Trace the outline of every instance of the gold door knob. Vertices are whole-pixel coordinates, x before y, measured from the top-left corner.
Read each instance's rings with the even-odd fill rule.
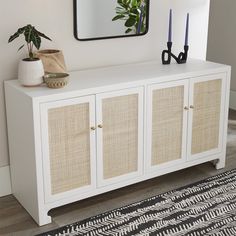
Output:
[[[98,127],[99,128],[103,128],[103,125],[99,124]]]
[[[189,108],[194,109],[194,106],[192,105],[189,106],[191,107]]]
[[[188,111],[190,109],[186,106],[185,105],[184,110]]]
[[[96,127],[91,127],[91,130],[94,131],[96,130]]]

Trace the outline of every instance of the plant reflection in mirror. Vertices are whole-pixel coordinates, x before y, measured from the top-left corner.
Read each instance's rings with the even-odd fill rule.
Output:
[[[147,0],[117,0],[118,5],[115,10],[117,15],[111,20],[113,21],[120,20],[124,20],[125,22],[124,24],[127,28],[125,32],[127,34],[133,32],[131,33],[140,34],[145,33],[146,29],[146,25],[147,5]]]

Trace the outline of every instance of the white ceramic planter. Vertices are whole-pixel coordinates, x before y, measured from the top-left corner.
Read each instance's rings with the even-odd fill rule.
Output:
[[[18,79],[20,83],[24,86],[29,86],[27,87],[33,86],[37,86],[43,83],[44,70],[42,62],[40,59],[32,60],[34,61],[27,60],[23,59],[25,60],[21,60],[18,67]]]

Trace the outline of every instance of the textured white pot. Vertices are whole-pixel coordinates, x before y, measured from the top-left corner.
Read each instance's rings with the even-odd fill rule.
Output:
[[[31,61],[26,59],[22,60],[21,60],[18,67],[18,79],[20,83],[24,86],[37,86],[43,83],[44,70],[42,62],[40,59],[36,59]]]

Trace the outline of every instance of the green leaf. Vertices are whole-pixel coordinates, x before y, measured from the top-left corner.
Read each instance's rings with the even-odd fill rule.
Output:
[[[42,37],[50,41],[52,41],[50,38],[41,32],[37,30],[34,28],[34,29],[40,37]]]
[[[115,12],[119,15],[129,15],[129,12],[124,10],[120,11]]]
[[[133,29],[129,28],[124,32],[127,34],[131,32],[132,30]]]
[[[128,6],[123,3],[119,3],[118,1],[118,4],[122,7],[127,10],[128,8]]]
[[[10,37],[8,41],[8,43],[12,42],[14,40],[20,36],[21,35],[17,32],[11,36]]]
[[[137,0],[132,0],[131,3],[132,7],[136,7],[138,5]]]
[[[26,28],[26,26],[18,29],[18,33],[20,34],[24,33],[24,32]]]
[[[124,8],[122,7],[117,6],[115,9],[116,9],[116,11],[120,10],[124,10]]]
[[[32,39],[31,37],[33,28],[31,25],[27,25],[24,33],[25,39],[26,42],[29,43],[33,40]]]
[[[16,33],[11,36],[8,41],[8,43],[12,42],[14,40],[19,37],[22,33],[24,33],[26,27],[21,27],[23,28],[19,28]]]
[[[118,15],[116,16],[111,20],[114,21],[121,19],[125,17],[124,15]]]
[[[35,32],[37,31],[33,31],[33,32],[31,36],[31,40],[36,48],[39,50],[41,45],[41,40],[40,36]]]
[[[130,11],[130,13],[132,13],[136,15],[140,15],[141,10],[140,12],[140,10],[136,8],[132,8]]]
[[[131,27],[135,25],[136,21],[136,19],[132,17],[130,17],[125,23],[126,28],[127,27]]]
[[[141,31],[142,33],[146,32],[146,25],[144,24],[142,24]]]
[[[19,47],[18,51],[19,51],[26,45],[21,45],[23,46]]]
[[[134,13],[130,12],[129,16],[135,18],[139,18],[139,15]]]

